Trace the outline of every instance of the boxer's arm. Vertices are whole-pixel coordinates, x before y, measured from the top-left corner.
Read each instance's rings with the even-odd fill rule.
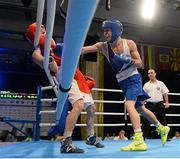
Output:
[[[83,54],[95,52],[99,51],[100,52],[103,48],[103,44],[104,46],[103,42],[99,42],[95,44],[90,46],[86,46],[81,49],[81,54]]]
[[[134,41],[130,40],[128,40],[128,46],[129,46],[132,59],[133,61],[134,59],[134,65],[139,68],[142,67],[142,61],[139,53],[137,49],[137,47]]]
[[[43,67],[44,57],[42,55],[39,47],[37,47],[34,51],[32,55],[32,58],[34,62],[35,63],[43,69]],[[58,71],[58,67],[56,63],[56,62],[53,57],[50,56],[49,63],[49,67],[50,71],[54,72],[56,74]]]
[[[33,62],[42,68],[43,68],[43,64],[44,58],[42,55],[39,47],[38,47],[33,51],[32,58]]]

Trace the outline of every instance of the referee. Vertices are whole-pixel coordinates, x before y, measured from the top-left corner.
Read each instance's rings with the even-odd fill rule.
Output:
[[[156,73],[154,69],[149,69],[148,72],[149,81],[148,82],[144,84],[143,88],[145,91],[151,98],[148,99],[146,105],[145,105],[147,109],[148,109],[154,113],[161,124],[166,125],[167,125],[165,113],[165,109],[170,107],[169,106],[168,93],[169,91],[165,84],[163,82],[156,79]],[[149,137],[151,130],[150,125],[148,121],[143,119],[142,121],[142,125],[144,137],[145,138]],[[165,104],[163,103],[164,101],[165,103]]]

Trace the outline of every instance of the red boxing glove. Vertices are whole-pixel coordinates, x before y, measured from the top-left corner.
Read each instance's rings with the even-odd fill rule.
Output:
[[[95,85],[95,81],[92,77],[88,76],[85,76],[86,82],[87,86],[88,84],[89,89],[92,89]]]
[[[40,34],[39,45],[42,53],[44,53],[45,37],[46,39],[45,34]],[[50,48],[54,50],[56,46],[56,44],[54,40],[52,38],[51,43],[51,44]]]

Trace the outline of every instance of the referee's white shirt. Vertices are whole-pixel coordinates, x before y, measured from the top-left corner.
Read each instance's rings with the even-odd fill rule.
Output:
[[[156,103],[162,101],[163,101],[163,94],[168,93],[169,91],[165,84],[161,81],[157,80],[155,82],[149,81],[148,82],[144,84],[143,88],[145,91],[151,98],[146,101]]]

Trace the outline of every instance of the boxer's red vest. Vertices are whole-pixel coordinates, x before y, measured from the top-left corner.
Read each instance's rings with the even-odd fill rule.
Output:
[[[74,78],[77,82],[78,85],[81,92],[87,93],[89,94],[91,90],[94,86],[95,85],[95,81],[91,78],[85,78],[85,76],[79,71],[81,70],[76,69],[75,75]],[[32,23],[34,24],[29,25],[26,32],[26,37],[31,44],[34,44],[35,33],[36,29],[36,23]],[[44,53],[45,36],[45,34],[40,33],[39,45],[41,50],[42,56]],[[61,58],[57,56],[52,52],[49,54],[53,57],[59,67],[61,64]],[[56,45],[55,41],[52,38],[51,42],[51,46],[52,50],[55,49]]]

